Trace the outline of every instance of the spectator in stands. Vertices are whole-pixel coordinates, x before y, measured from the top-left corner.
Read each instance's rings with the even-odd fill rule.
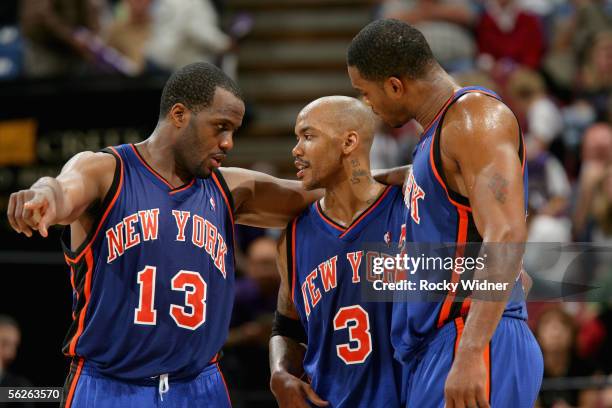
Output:
[[[486,58],[492,58],[496,61],[503,60],[508,60],[515,64],[524,65],[535,69],[539,67],[544,49],[544,37],[540,23],[537,17],[522,10],[517,0],[487,0],[482,14],[476,27],[477,44],[479,53]]]
[[[267,235],[254,240],[247,249],[247,258],[244,277],[237,280],[236,285],[236,300],[233,315],[233,328],[230,333],[227,345],[248,344],[255,344],[267,347],[271,327],[272,315],[276,307],[276,300],[279,282],[278,273],[276,269],[276,241]]]
[[[609,97],[612,90],[612,27],[608,30],[599,32],[593,36],[592,40],[585,59],[580,69],[580,84],[581,90],[594,107],[600,118],[604,117],[608,108]]]
[[[32,385],[28,380],[20,376],[11,373],[7,370],[17,355],[17,350],[21,340],[21,334],[20,329],[16,321],[10,316],[0,314],[0,387],[6,387],[10,386],[19,387],[24,387]]]
[[[153,16],[153,28],[151,37],[146,48],[146,54],[153,64],[162,69],[170,71],[194,62],[201,61],[215,63],[218,56],[230,50],[233,46],[232,39],[219,29],[218,15],[209,0],[158,0],[155,6]]]
[[[566,213],[568,207],[571,190],[568,178],[563,167],[557,158],[547,151],[538,151],[530,149],[527,156],[528,160],[527,164],[529,173],[528,189],[529,193],[529,225],[528,242],[569,242],[571,238],[571,225]]]
[[[145,46],[150,37],[151,29],[151,0],[121,0],[120,8],[123,12],[112,24],[107,33],[106,40],[108,45],[116,49],[134,63],[137,68],[138,72],[142,72],[145,66]]]
[[[264,395],[264,400],[268,403],[261,406],[269,406],[272,402],[269,390],[269,370],[267,362],[268,358],[267,348],[272,326],[273,315],[276,308],[278,289],[280,282],[276,266],[276,240],[267,235],[254,239],[248,248],[246,255],[245,276],[236,280],[235,300],[232,318],[232,326],[225,347],[225,355],[222,361],[223,369],[232,385],[233,390],[237,392],[236,398],[242,398],[244,406],[258,406],[255,402]]]
[[[608,6],[609,2],[597,0],[583,0],[579,1],[565,1],[559,3],[552,17],[551,26],[550,46],[543,65],[549,79],[559,91],[563,92],[565,98],[571,96],[580,67],[580,61],[584,62],[598,33],[612,29],[612,15]]]
[[[593,374],[593,367],[587,362],[578,358],[576,350],[578,329],[573,317],[558,306],[552,306],[541,313],[536,326],[535,334],[542,350],[544,361],[544,379],[567,377],[587,376]],[[578,406],[581,397],[578,390],[567,390],[541,391],[539,398],[540,405],[544,408]]]
[[[23,0],[21,6],[21,29],[25,37],[24,58],[24,71],[27,76],[35,77],[58,76],[79,73],[85,70],[88,63],[93,61],[95,57],[86,43],[84,36],[76,35],[77,31],[97,34],[99,27],[99,14],[98,1],[94,0]]]
[[[528,68],[519,68],[512,73],[508,81],[507,89],[516,113],[523,117],[526,124],[526,135],[532,144],[538,144],[534,147],[538,152],[548,150],[552,142],[559,137],[563,128],[563,118],[559,109],[549,96],[543,79],[540,74]]]
[[[528,241],[533,242],[568,242],[571,238],[571,225],[566,213],[568,206],[571,189],[565,170],[559,160],[549,152],[550,145],[559,135],[563,127],[563,119],[559,110],[547,94],[543,79],[536,72],[526,68],[518,68],[510,77],[507,86],[507,90],[517,114],[525,119],[526,125],[524,133],[527,153],[527,163],[529,174],[529,232]]]
[[[469,0],[387,0],[383,6],[383,13],[384,17],[401,19],[405,21],[419,29],[427,40],[435,57],[444,68],[450,71],[459,71],[472,68],[476,47],[471,30],[476,21],[476,11]]]
[[[606,206],[606,191],[602,189],[607,184],[606,177],[612,164],[612,126],[604,123],[598,123],[587,129],[583,138],[582,155],[582,165],[579,178],[578,193],[573,218],[574,236],[576,240],[606,240],[606,236],[612,237],[612,232],[606,233],[608,228],[604,226],[607,222],[606,214],[609,211]],[[612,199],[611,195],[608,199]]]
[[[16,321],[11,316],[0,314],[0,387],[28,387],[32,386],[31,382],[27,379],[21,376],[7,370],[16,357],[21,339],[21,331]],[[4,403],[0,401],[0,408],[34,408],[35,404],[30,402],[12,403]]]

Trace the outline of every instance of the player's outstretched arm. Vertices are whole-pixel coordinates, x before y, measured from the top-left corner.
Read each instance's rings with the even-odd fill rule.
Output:
[[[49,226],[57,224],[70,224],[83,214],[85,210],[98,200],[102,199],[112,184],[116,163],[115,159],[112,155],[105,153],[82,152],[76,155],[66,163],[61,172],[56,178],[50,177],[44,177],[35,182],[30,188],[11,194],[7,212],[9,223],[14,230],[31,238],[33,230],[38,230],[41,236],[47,237]]]
[[[309,408],[308,400],[318,407],[324,407],[329,404],[320,398],[314,391],[309,384],[300,379],[303,375],[303,360],[306,348],[301,344],[307,341],[305,334],[294,305],[291,299],[288,277],[285,234],[283,233],[279,242],[277,259],[281,282],[278,297],[278,303],[272,335],[269,344],[270,368],[271,375],[270,386],[280,408]]]
[[[497,292],[473,292],[471,305],[454,362],[445,385],[446,407],[468,406],[489,407],[486,389],[488,374],[484,358],[485,351],[500,320],[517,277],[520,273],[526,233],[522,165],[517,153],[519,148],[519,128],[515,117],[507,107],[498,101],[482,95],[469,95],[454,112],[447,115],[445,129],[450,129],[446,133],[442,153],[458,165],[472,209],[475,224],[483,240],[483,248],[480,256],[486,256],[485,268],[475,271],[474,279],[486,279],[490,282],[505,283],[506,290]]]
[[[265,228],[284,228],[288,222],[297,216],[311,203],[323,195],[322,190],[306,191],[301,187],[301,182],[281,179],[260,172],[239,168],[219,168],[226,182],[234,200],[236,223]]]

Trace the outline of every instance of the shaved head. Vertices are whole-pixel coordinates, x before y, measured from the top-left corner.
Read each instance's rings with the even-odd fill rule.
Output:
[[[345,96],[327,96],[315,100],[302,109],[297,118],[295,128],[297,143],[292,151],[298,171],[297,176],[302,182],[303,187],[308,190],[319,188],[327,188],[346,181],[357,171],[360,175],[369,175],[369,156],[377,123],[375,115],[368,106],[357,99]]]
[[[373,139],[376,126],[376,117],[369,107],[356,98],[344,96],[327,96],[318,99],[308,104],[299,114],[297,119],[296,134],[308,127],[312,127],[329,134],[334,137],[338,137],[350,132],[354,132],[358,134],[362,148],[369,152]]]

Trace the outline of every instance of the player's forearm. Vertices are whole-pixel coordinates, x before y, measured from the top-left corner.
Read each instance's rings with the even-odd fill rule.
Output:
[[[471,295],[471,305],[465,325],[463,335],[459,345],[459,350],[468,353],[484,351],[492,337],[501,318],[521,270],[525,236],[523,223],[519,223],[513,230],[509,225],[499,226],[487,234],[479,256],[485,259],[485,268],[475,270],[473,279],[478,282],[485,282],[496,285],[495,289],[474,290]]]
[[[411,169],[412,165],[407,165],[388,169],[380,169],[372,170],[372,175],[376,181],[384,184],[391,185],[403,185],[407,175]]]
[[[31,186],[31,190],[38,190],[52,195],[54,203],[56,216],[54,220],[52,220],[52,224],[60,224],[64,220],[68,219],[73,211],[74,210],[72,205],[71,200],[67,199],[63,186],[56,178],[50,177],[42,177]]]
[[[53,205],[55,212],[55,216],[51,221],[50,225],[58,224],[67,225],[71,223],[84,213],[94,200],[95,193],[94,180],[91,180],[89,185],[78,175],[69,173],[58,176],[58,178],[44,177],[38,180],[31,188],[35,190],[45,190],[53,195]]]
[[[288,373],[298,378],[302,377],[303,369],[304,347],[291,338],[280,336],[272,336],[269,342],[270,358],[270,369],[273,379],[275,375],[286,373]]]

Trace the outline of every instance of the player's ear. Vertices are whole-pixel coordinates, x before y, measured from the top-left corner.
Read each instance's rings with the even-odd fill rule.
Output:
[[[357,147],[359,143],[359,136],[356,131],[351,131],[344,135],[344,137],[342,149],[344,154],[349,154],[354,151]]]
[[[393,76],[386,79],[383,84],[384,89],[386,94],[391,97],[398,99],[402,97],[405,91],[404,85],[400,78]]]
[[[171,108],[168,114],[168,118],[171,123],[177,128],[182,128],[188,124],[191,116],[191,111],[185,107],[182,103],[175,103]]]

